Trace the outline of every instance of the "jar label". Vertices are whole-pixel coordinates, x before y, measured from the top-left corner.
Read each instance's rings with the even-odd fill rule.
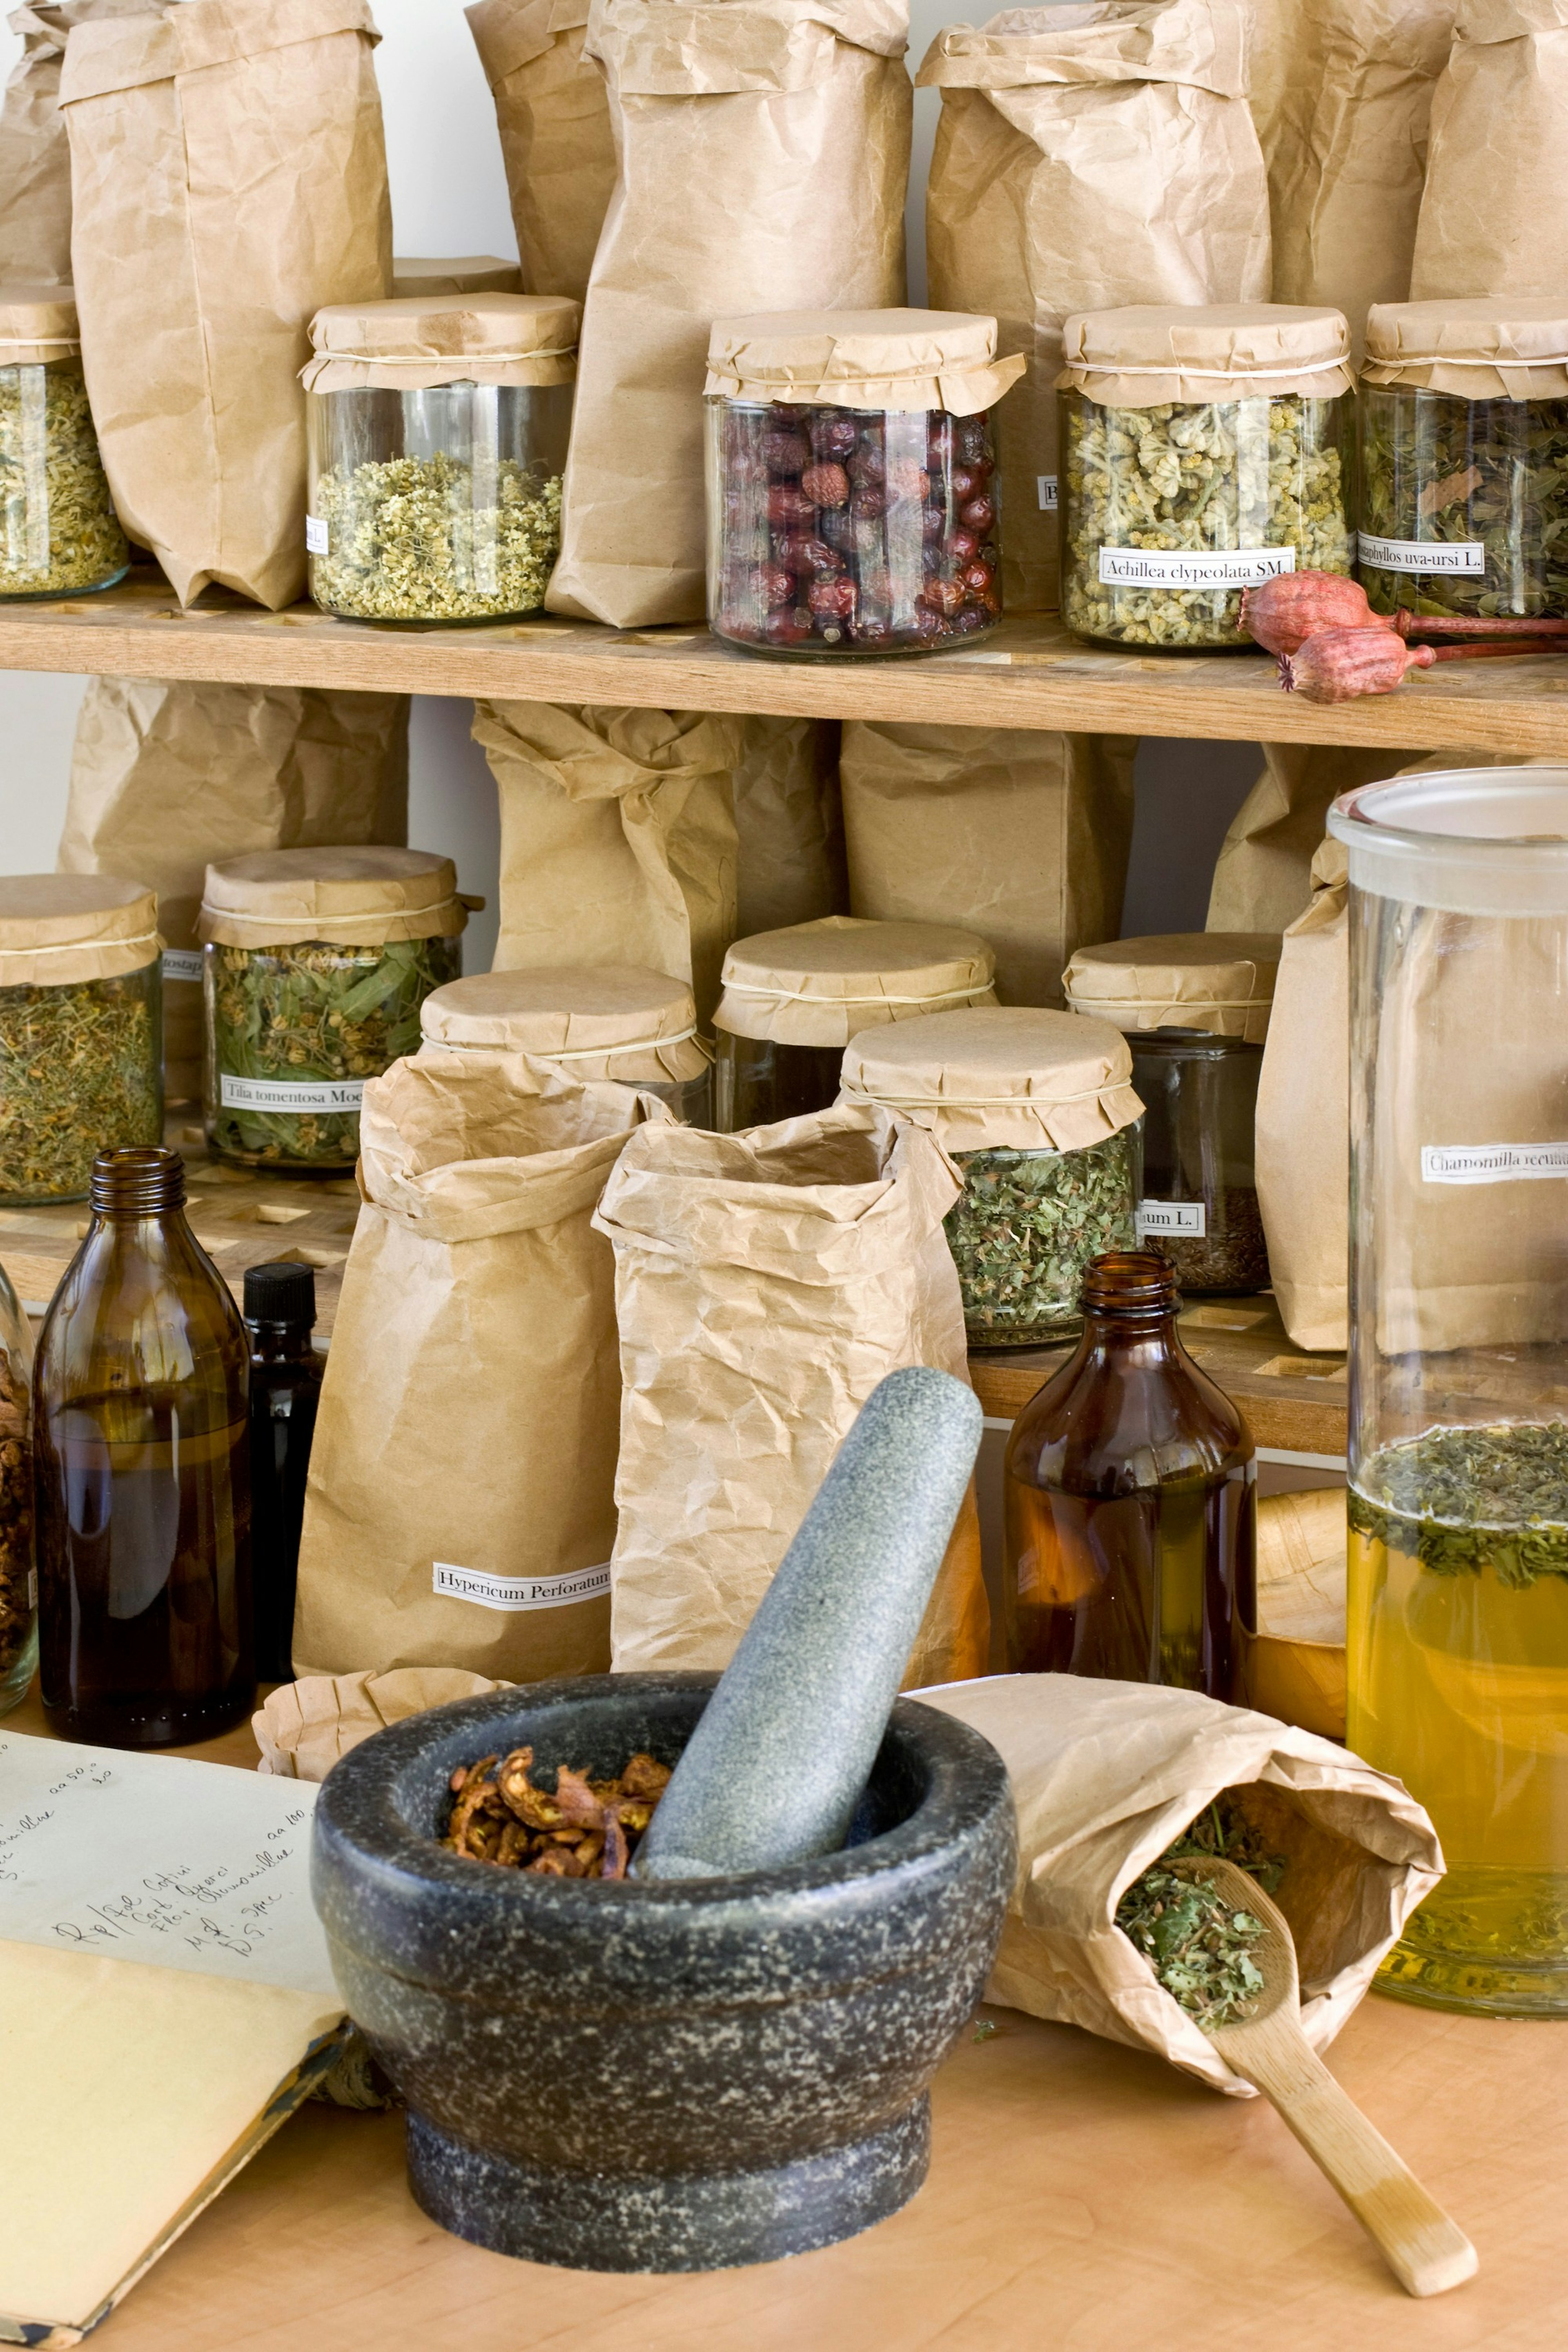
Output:
[[[289,1114],[334,1113],[356,1113],[360,1110],[365,1079],[290,1081],[250,1078],[226,1073],[219,1073],[219,1097],[222,1108]]]
[[[330,552],[330,537],[329,525],[324,519],[308,514],[306,518],[306,543],[308,554],[324,556]]]
[[[1101,545],[1099,551],[1100,583],[1114,586],[1198,590],[1237,590],[1296,570],[1295,547],[1207,551],[1163,551]]]
[[[1540,1143],[1426,1146],[1421,1150],[1421,1175],[1425,1182],[1454,1184],[1484,1184],[1524,1180],[1568,1177],[1568,1140]]]
[[[1137,1235],[1140,1241],[1151,1234],[1162,1234],[1189,1238],[1206,1238],[1206,1211],[1204,1202],[1144,1200],[1138,1204],[1136,1214]]]
[[[201,982],[203,974],[203,958],[201,950],[186,950],[165,949],[162,956],[162,976],[164,982]]]
[[[1057,512],[1058,505],[1058,477],[1043,475],[1037,478],[1038,506],[1041,511]]]
[[[37,1607],[38,1587],[37,1573],[36,1568],[30,1568],[27,1573],[26,1604],[30,1612],[36,1612]]]
[[[607,1596],[612,1586],[609,1562],[552,1578],[507,1578],[437,1561],[433,1563],[432,1590],[437,1595],[468,1601],[499,1612],[512,1612],[565,1607]]]
[[[1378,537],[1363,531],[1358,537],[1358,561],[1372,568],[1412,573],[1483,575],[1486,569],[1486,550],[1483,542],[1405,541]]]

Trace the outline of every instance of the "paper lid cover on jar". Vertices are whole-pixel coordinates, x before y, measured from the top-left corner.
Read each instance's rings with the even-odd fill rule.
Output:
[[[317,311],[310,325],[313,354],[300,377],[307,391],[321,394],[359,387],[417,390],[462,382],[515,387],[563,385],[574,383],[581,305],[570,297],[485,291],[464,297],[418,296],[328,306]]]
[[[1331,308],[1264,303],[1195,307],[1142,305],[1068,316],[1063,329],[1065,368],[1057,380],[1059,388],[1077,390],[1100,404],[1140,408],[1169,403],[1232,402],[1242,398],[1294,395],[1328,398],[1353,389],[1349,328],[1343,314]]]
[[[426,1042],[466,1051],[518,1052],[565,1065],[575,1077],[637,1083],[686,1082],[703,1076],[711,1055],[698,1034],[694,994],[687,983],[646,967],[606,965],[498,970],[447,983],[424,1000],[420,1019]]]
[[[163,942],[158,930],[156,894],[142,883],[105,875],[44,874],[0,877],[0,987],[59,985],[115,977],[142,969],[161,958]]]
[[[79,321],[73,289],[68,286],[0,282],[0,367],[39,364],[75,356],[80,350]]]
[[[1568,293],[1548,298],[1488,297],[1373,305],[1368,315],[1362,380],[1373,386],[1402,384],[1477,400],[1501,398],[1522,400],[1568,396]]]
[[[1107,1021],[1125,1031],[1143,1031],[1163,1026],[1194,1028],[1261,1045],[1266,1034],[1280,952],[1279,934],[1205,932],[1140,937],[1078,949],[1062,977],[1068,1003],[1075,1013]]]
[[[350,946],[458,935],[480,900],[458,895],[453,862],[438,854],[393,846],[312,846],[250,854],[207,866],[196,935],[204,942],[261,948],[316,940]]]
[[[899,1026],[856,1034],[844,1056],[840,1100],[873,1100],[931,1129],[948,1151],[1003,1149],[1068,1150],[1101,1141],[1139,1118],[1144,1107],[1131,1084],[1131,1058],[1126,1037],[1110,1024],[1051,1009],[992,1005],[939,1013]]]
[[[954,1005],[994,1004],[994,955],[979,935],[951,926],[832,916],[737,940],[726,953],[714,1027],[741,1037],[814,1047],[843,1047],[860,1029],[905,1021]]]
[[[981,413],[1002,396],[1025,371],[1023,356],[996,358],[997,321],[991,316],[909,309],[758,313],[719,319],[710,327],[705,394],[747,402],[827,404],[862,411]]]
[[[523,289],[521,265],[494,256],[480,255],[447,258],[397,257],[393,261],[392,291],[395,299],[479,292],[521,293]]]

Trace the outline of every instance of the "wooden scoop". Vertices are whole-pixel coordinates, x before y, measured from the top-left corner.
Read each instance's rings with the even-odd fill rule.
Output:
[[[1254,1879],[1236,1864],[1192,1856],[1167,1864],[1180,1875],[1210,1885],[1231,1908],[1246,1910],[1262,1922],[1267,1933],[1247,1948],[1265,1981],[1252,2015],[1211,2030],[1209,2037],[1231,2068],[1267,2097],[1373,2238],[1399,2283],[1413,2295],[1426,2296],[1450,2290],[1474,2274],[1479,2262],[1473,2246],[1357,2107],[1309,2044],[1300,2022],[1297,1958],[1289,1923]]]

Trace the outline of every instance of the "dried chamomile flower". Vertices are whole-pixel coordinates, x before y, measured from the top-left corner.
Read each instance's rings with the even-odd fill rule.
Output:
[[[502,457],[489,475],[444,451],[426,457],[406,456],[326,472],[315,487],[316,519],[326,526],[327,548],[310,559],[310,591],[321,606],[340,615],[374,620],[458,621],[500,617],[541,608],[561,541],[562,480]]]

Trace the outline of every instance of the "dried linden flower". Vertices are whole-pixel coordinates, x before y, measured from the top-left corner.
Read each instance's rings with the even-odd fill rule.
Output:
[[[79,362],[0,367],[0,596],[35,596],[86,591],[110,584],[125,570],[130,556],[103,472]]]
[[[495,470],[495,503],[476,505],[472,467],[444,451],[430,457],[405,457],[335,470],[320,478],[313,495],[317,516],[327,526],[328,550],[310,562],[311,593],[319,605],[339,615],[374,620],[462,621],[508,616],[542,608],[561,539],[562,478],[542,477],[513,459],[500,459]]]

